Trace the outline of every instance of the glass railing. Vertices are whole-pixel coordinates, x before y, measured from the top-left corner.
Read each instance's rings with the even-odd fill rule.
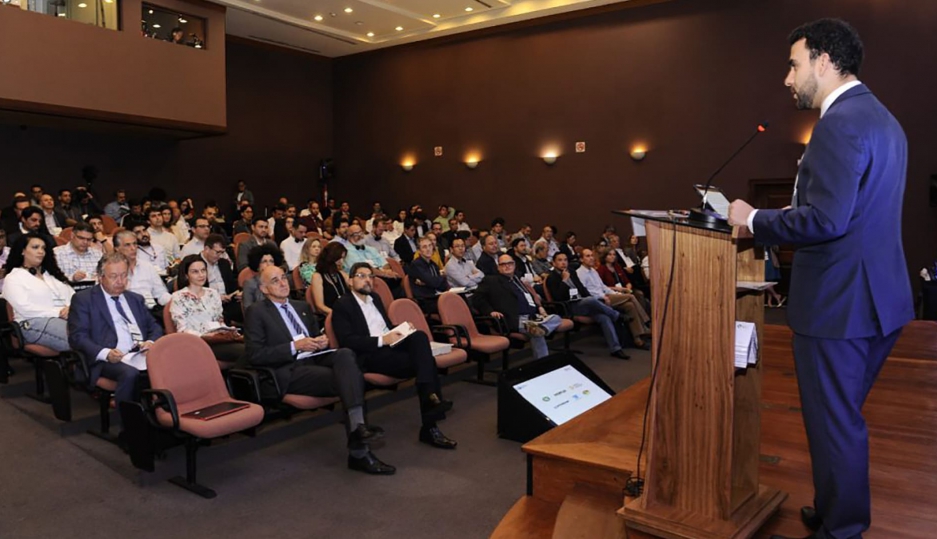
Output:
[[[115,30],[119,30],[119,0],[0,0],[7,8],[12,7],[49,15],[95,26]]]

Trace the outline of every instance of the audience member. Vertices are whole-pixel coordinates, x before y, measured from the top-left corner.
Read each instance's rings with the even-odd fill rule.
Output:
[[[497,260],[500,253],[500,249],[497,237],[493,234],[488,234],[484,239],[483,248],[481,254],[477,257],[476,266],[487,276],[499,274]]]
[[[290,232],[290,236],[283,240],[280,244],[280,250],[281,250],[288,269],[291,271],[299,265],[301,253],[307,240],[306,237],[307,227],[302,223],[294,223]]]
[[[143,297],[128,289],[129,262],[124,255],[116,252],[103,256],[95,272],[100,276],[99,284],[79,292],[73,297],[68,320],[68,335],[71,348],[84,354],[86,360],[91,362],[89,383],[93,386],[101,376],[118,383],[113,397],[117,403],[138,401],[140,396],[138,382],[141,369],[126,361],[129,354],[140,353],[145,354],[153,343],[164,334],[148,311]]]
[[[451,249],[450,258],[445,267],[445,276],[450,286],[457,287],[474,288],[481,282],[485,275],[477,268],[473,262],[465,257],[466,249],[465,241],[460,238],[456,238],[453,242]]]
[[[436,221],[432,223],[430,233],[427,235],[432,235],[436,241],[435,243],[439,249],[445,251],[449,249],[449,242],[444,238],[444,234],[442,225]]]
[[[57,247],[53,250],[57,264],[61,270],[71,282],[93,281],[97,279],[97,272],[98,261],[103,257],[103,250],[93,245],[94,235],[90,225],[80,221],[74,226],[69,243]]]
[[[194,254],[200,254],[205,246],[205,242],[210,234],[210,226],[207,219],[201,217],[196,219],[192,231],[192,238],[182,247],[180,256],[183,257]]]
[[[391,325],[382,302],[372,288],[373,274],[369,264],[359,263],[351,268],[352,276],[350,281],[352,291],[335,302],[332,314],[332,325],[339,343],[355,352],[364,372],[372,372],[398,378],[416,377],[416,385],[420,403],[422,423],[418,438],[420,442],[442,449],[455,449],[458,443],[446,437],[436,424],[451,407],[452,403],[442,398],[440,380],[428,337],[421,331],[416,331],[406,336],[396,331],[390,331]]]
[[[31,196],[29,200],[31,206],[37,207],[41,207],[41,198],[44,193],[44,188],[39,184],[33,184],[30,189]]]
[[[600,263],[597,268],[599,275],[606,286],[619,293],[626,294],[633,294],[647,313],[650,307],[643,293],[639,290],[634,289],[624,269],[619,263],[615,251],[611,249],[601,250],[597,253]]]
[[[232,223],[232,235],[236,235],[242,233],[250,234],[254,214],[252,206],[248,204],[249,205],[242,205],[238,210],[240,218]]]
[[[162,248],[170,262],[169,265],[179,258],[181,251],[178,240],[168,227],[164,227],[163,214],[163,208],[160,206],[151,206],[147,213],[147,218],[149,226],[147,230],[152,243],[158,245]]]
[[[144,213],[142,200],[133,199],[128,202],[129,208],[129,212],[122,216],[118,223],[122,228],[131,229],[133,224],[146,222],[146,218]]]
[[[522,236],[513,239],[511,243],[512,250],[510,255],[515,262],[515,273],[522,281],[526,282],[532,286],[536,284],[542,284],[542,279],[539,273],[535,271],[532,263],[529,257],[529,242]]]
[[[409,217],[407,210],[402,209],[398,211],[397,218],[393,220],[392,225],[385,233],[386,238],[392,245],[400,237],[403,235],[406,221]]]
[[[431,257],[431,261],[436,265],[438,270],[441,271],[444,267],[444,263],[442,259],[442,256],[437,247],[437,239],[436,235],[432,232],[428,232],[424,237],[428,239],[432,242],[433,248],[433,252]],[[414,260],[418,259],[422,255],[420,255],[419,250],[414,256]]]
[[[314,199],[309,199],[307,208],[300,213],[300,222],[304,224],[307,228],[307,231],[315,232],[322,236],[326,234],[325,219],[320,209],[319,203]]]
[[[248,255],[248,267],[255,272],[254,276],[246,281],[243,286],[241,298],[241,306],[245,313],[253,303],[264,300],[264,294],[261,289],[261,282],[260,273],[267,267],[272,265],[279,267],[283,265],[284,259],[283,255],[280,250],[268,244],[262,244],[251,249]]]
[[[473,261],[477,264],[479,258],[483,252],[484,240],[488,234],[488,230],[479,230],[473,232],[466,240],[466,257]]]
[[[317,312],[324,314],[330,313],[335,302],[348,292],[348,276],[343,270],[345,257],[348,251],[341,243],[330,242],[322,250],[316,264],[316,271],[312,276],[311,285],[313,289],[314,304]]]
[[[51,245],[55,245],[55,242],[44,222],[42,217],[43,213],[42,209],[34,206],[28,206],[20,212],[20,220],[18,228],[15,232],[9,235],[10,243],[13,244],[22,236],[29,233],[34,233],[38,234]]]
[[[207,219],[210,225],[211,234],[217,234],[222,236],[225,240],[225,244],[229,243],[223,224],[223,219],[219,217],[219,209],[213,201],[208,201],[203,208],[202,216]]]
[[[14,196],[12,205],[8,208],[4,209],[3,216],[3,229],[6,231],[11,244],[14,238],[13,235],[21,231],[21,221],[22,211],[30,206],[29,199],[21,193]]]
[[[286,225],[288,204],[284,203],[278,203],[274,208],[272,216],[268,219],[269,227],[269,235],[273,242],[278,245],[290,235]]]
[[[42,211],[41,216],[45,226],[51,235],[55,236],[59,235],[66,225],[64,215],[57,211],[55,207],[55,200],[51,194],[45,193],[40,196],[40,202],[39,206]]]
[[[165,274],[172,260],[170,256],[165,252],[161,246],[152,243],[146,223],[136,221],[130,229],[136,235],[137,248],[140,253],[141,258],[154,266],[159,273]]]
[[[347,233],[349,244],[344,262],[343,269],[347,272],[350,270],[351,266],[358,262],[365,262],[370,264],[375,275],[387,280],[389,285],[394,288],[399,286],[399,277],[389,266],[384,256],[377,250],[367,245],[365,238],[365,233],[358,224],[349,226]]]
[[[280,267],[272,265],[263,269],[259,276],[261,290],[265,297],[247,310],[246,325],[246,337],[248,360],[251,365],[274,369],[274,375],[283,394],[294,394],[321,397],[339,396],[346,413],[348,434],[348,467],[353,470],[382,475],[389,475],[395,473],[395,468],[380,461],[370,450],[368,444],[383,437],[384,429],[366,424],[364,405],[364,381],[353,351],[345,347],[330,351],[328,337],[321,335],[317,320],[307,303],[290,300],[288,278]],[[279,399],[284,395],[273,395]],[[254,249],[267,249],[263,246]]]
[[[620,252],[616,251],[620,258],[620,261],[636,289],[642,291],[646,298],[650,298],[650,288],[649,281],[641,270],[643,262],[641,254],[638,252],[639,240],[638,235],[631,235],[629,239],[629,246]],[[618,245],[618,237],[616,236],[610,239],[610,245]]]
[[[148,309],[152,312],[158,323],[162,323],[163,307],[170,302],[171,296],[165,284],[159,276],[156,268],[147,261],[139,258],[138,253],[136,236],[132,231],[122,230],[115,234],[113,241],[115,251],[123,255],[128,261],[129,282],[127,289],[142,296]]]
[[[221,236],[212,234],[206,239],[204,248],[200,255],[206,265],[207,275],[207,282],[204,286],[214,289],[219,295],[222,301],[225,321],[243,321],[243,312],[239,304],[241,297],[241,292],[238,288],[238,281],[230,262],[225,256],[226,254],[224,240]],[[181,286],[185,286],[185,274],[180,271]],[[264,244],[276,249],[271,243]]]
[[[246,240],[238,244],[237,253],[237,271],[239,272],[247,266],[247,260],[248,254],[252,248],[259,245],[268,244],[277,249],[277,245],[269,239],[269,221],[260,216],[255,216],[252,221],[252,232],[250,237]]]
[[[554,226],[550,225],[547,225],[543,228],[541,236],[534,245],[542,243],[546,246],[546,260],[552,260],[554,255],[559,251],[559,245],[555,238],[556,231]]]
[[[313,274],[315,273],[317,261],[322,248],[322,244],[321,240],[317,238],[306,240],[300,258],[299,272],[305,286],[306,287],[310,286]]]
[[[74,226],[75,224],[84,220],[82,216],[81,208],[72,204],[72,192],[68,189],[60,189],[58,195],[58,211],[63,220],[65,227]]]
[[[15,313],[13,321],[19,324],[26,344],[38,344],[62,353],[69,349],[66,318],[68,318],[69,307],[74,291],[68,284],[67,278],[58,267],[51,252],[51,243],[36,232],[28,232],[20,235],[12,245],[5,267],[6,273],[3,284],[2,294]],[[36,207],[28,207],[23,213],[31,209],[39,211]]]
[[[432,313],[436,311],[436,302],[427,300],[434,300],[438,294],[449,290],[449,285],[444,272],[440,270],[431,257],[436,251],[432,240],[428,237],[420,238],[418,257],[407,267],[406,271],[410,279],[412,293],[415,299],[419,300],[424,311]]]
[[[104,253],[109,253],[114,251],[114,248],[111,236],[105,234],[103,220],[100,215],[92,215],[87,218],[88,224],[92,227],[93,235],[94,236],[93,241],[94,245],[102,249]]]
[[[164,226],[168,226],[169,230],[173,233],[181,247],[189,241],[191,229],[190,225],[183,216],[179,203],[175,200],[168,200],[166,207],[169,211],[169,219],[166,218],[166,212],[164,208]],[[180,253],[180,257],[185,255]]]
[[[541,276],[541,278],[552,271],[552,267],[550,263],[550,259],[547,255],[548,251],[548,244],[540,241],[539,241],[534,244],[533,251],[533,258],[531,262],[532,267],[535,274]]]
[[[440,239],[440,243],[445,246],[444,248],[450,250],[453,243],[456,238],[460,238],[464,239],[470,234],[458,231],[458,224],[457,219],[453,218],[448,221],[448,231],[443,233]]]
[[[464,232],[471,232],[471,229],[468,223],[465,222],[465,213],[461,210],[457,210],[454,217],[458,223],[458,230]]]
[[[489,235],[494,236],[497,240],[499,250],[503,250],[508,247],[509,241],[504,232],[505,219],[498,217],[491,221],[491,225]]]
[[[560,252],[563,252],[567,257],[570,271],[577,271],[581,264],[579,253],[577,250],[577,237],[575,232],[570,231],[566,233],[566,240],[559,247]]]
[[[417,231],[416,225],[413,220],[407,219],[404,223],[402,234],[394,243],[394,249],[399,256],[400,260],[406,265],[413,261],[418,250],[418,246],[415,239]]]
[[[347,239],[347,235],[348,229],[351,224],[351,219],[345,217],[339,213],[337,213],[332,217],[333,227],[333,237],[330,242],[338,243],[342,245],[347,249],[349,249],[350,245]]]
[[[553,301],[562,302],[567,304],[572,315],[590,317],[600,326],[611,356],[621,359],[630,359],[621,346],[615,324],[620,318],[620,313],[596,298],[590,296],[589,292],[579,279],[578,274],[574,271],[570,271],[568,264],[568,258],[565,253],[559,252],[554,255],[553,262],[553,269],[548,276],[545,284]]]
[[[384,233],[389,222],[385,216],[382,215],[375,219],[371,231],[365,236],[365,244],[379,252],[381,256],[386,259],[391,258],[400,261],[399,256],[393,248],[391,244],[385,237]]]
[[[532,246],[533,242],[530,235],[532,231],[532,226],[528,223],[524,223],[517,233],[511,236],[510,240],[511,240],[512,245],[515,239],[523,238],[527,243],[528,247]]]
[[[416,237],[421,237],[429,232],[429,227],[426,223],[427,219],[425,214],[420,211],[416,211],[411,213],[411,217],[416,228]]]
[[[326,207],[322,209],[323,219],[327,219],[331,218],[336,211],[336,200],[333,198],[329,198],[327,201]]]
[[[9,257],[10,248],[7,244],[7,236],[6,231],[0,228],[0,293],[2,293],[4,278],[6,274],[6,263]]]
[[[642,348],[646,346],[644,338],[650,336],[649,325],[650,320],[645,310],[636,299],[633,294],[621,293],[606,286],[602,281],[596,269],[597,263],[594,253],[591,249],[583,249],[581,257],[582,265],[576,272],[581,282],[593,297],[600,299],[608,305],[624,313],[628,318],[629,327],[636,346]]]
[[[562,318],[556,315],[548,315],[540,303],[533,289],[524,284],[515,274],[515,260],[508,254],[502,254],[498,259],[498,275],[486,275],[472,296],[472,302],[477,311],[483,315],[504,320],[509,331],[528,334],[534,357],[539,359],[549,354],[545,338],[561,324]]]
[[[455,213],[455,209],[444,204],[439,206],[437,215],[432,222],[439,224],[441,233],[450,231],[449,224],[450,219],[454,219]]]
[[[93,196],[85,186],[76,186],[72,202],[77,201],[77,206],[80,215],[84,216],[99,215],[103,213],[103,211],[98,205]]]
[[[246,182],[243,180],[239,180],[236,185],[236,191],[234,199],[234,202],[236,206],[240,205],[242,201],[245,201],[252,206],[255,202],[253,193],[249,190],[247,188]]]
[[[186,277],[187,285],[173,293],[170,308],[170,314],[178,332],[199,336],[209,344],[217,360],[223,362],[236,362],[244,356],[243,340],[236,330],[225,325],[222,299],[219,293],[206,285],[208,270],[205,260],[200,255],[191,255],[184,258],[180,265],[180,275]]]

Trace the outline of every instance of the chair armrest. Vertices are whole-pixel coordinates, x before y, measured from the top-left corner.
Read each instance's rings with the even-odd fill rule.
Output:
[[[567,304],[563,302],[551,301],[553,302],[546,301],[542,301],[542,305],[546,311],[552,314],[558,314],[564,318],[570,318],[570,312],[569,308]]]
[[[154,424],[159,425],[159,421],[155,421],[155,409],[158,407],[170,413],[173,421],[173,430],[178,430],[179,426],[179,413],[173,396],[170,390],[154,389],[146,389],[141,392],[141,403],[148,415],[153,416]]]
[[[90,368],[86,356],[81,351],[71,350],[62,354],[63,361],[66,367],[66,373],[71,373],[71,380],[73,384],[83,383],[88,390],[93,389],[90,384]],[[74,369],[76,365],[82,377],[79,379],[74,373]]]
[[[497,318],[490,316],[474,316],[473,319],[477,322],[485,322],[490,327],[496,331],[502,336],[506,336],[510,334],[510,330],[506,327],[506,323],[503,318]]]
[[[10,321],[0,325],[0,335],[4,335],[4,347],[9,349],[10,352],[15,353],[24,351],[25,343],[20,325],[14,321]],[[12,339],[16,339],[17,345],[13,345]]]
[[[471,348],[471,340],[467,330],[464,326],[454,325],[436,325],[431,328],[431,332],[436,336],[437,334],[448,340],[453,337],[457,340],[453,345],[458,348],[468,349]],[[463,340],[464,339],[465,343],[463,346]]]
[[[250,369],[234,368],[227,371],[227,374],[232,391],[232,397],[237,400],[241,400],[259,404],[261,403],[260,383],[260,377],[259,373]],[[244,391],[239,391],[242,387]]]

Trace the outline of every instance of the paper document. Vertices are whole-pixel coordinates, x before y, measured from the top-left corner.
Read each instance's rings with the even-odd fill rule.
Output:
[[[452,344],[430,341],[433,356],[437,356],[446,354],[452,352]]]
[[[146,357],[146,352],[137,351],[139,352],[130,352],[126,354],[121,358],[121,362],[131,366],[140,371],[144,371],[147,370]]]
[[[766,290],[772,286],[777,284],[777,282],[749,281],[737,281],[737,289],[752,290],[760,291],[761,290]]]
[[[641,218],[633,217],[631,218],[632,224],[632,229],[635,236],[641,237],[646,236],[645,220]]]
[[[406,321],[393,328],[383,335],[385,335],[388,333],[398,332],[403,335],[400,339],[389,345],[392,347],[396,346],[400,342],[401,342],[407,337],[416,331],[416,328]]]
[[[741,321],[736,321],[734,367],[741,369],[747,368],[750,365],[756,365],[758,356],[758,343],[756,327],[754,323]]]
[[[302,352],[298,354],[296,358],[297,360],[304,359],[311,357],[328,353],[335,351],[330,348],[329,349],[325,349],[314,352]]]

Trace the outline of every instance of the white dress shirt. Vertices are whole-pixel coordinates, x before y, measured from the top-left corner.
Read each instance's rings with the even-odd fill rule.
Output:
[[[204,241],[194,237],[184,245],[181,250],[181,257],[183,258],[190,255],[197,254],[201,254],[205,246]]]
[[[578,268],[576,272],[583,285],[593,297],[600,299],[609,294],[615,293],[615,291],[606,286],[596,270],[583,265]]]
[[[157,244],[162,247],[167,254],[171,254],[172,258],[179,258],[180,252],[180,247],[179,242],[175,235],[171,232],[164,231],[162,228],[156,229],[149,227],[148,230],[151,238],[151,242]]]
[[[74,292],[70,286],[58,280],[47,272],[42,273],[42,279],[38,278],[22,267],[13,269],[5,278],[3,285],[3,296],[14,309],[14,320],[18,322],[35,318],[57,318],[63,308],[69,305]]]
[[[290,271],[299,265],[300,256],[306,241],[305,237],[298,242],[292,235],[290,235],[280,243],[280,248],[283,253],[285,260]]]
[[[157,303],[161,305],[166,305],[172,297],[168,291],[165,284],[159,276],[155,267],[146,261],[142,260],[138,257],[133,268],[129,273],[129,279],[127,289],[142,295],[148,308],[154,307]]]
[[[824,100],[821,105],[820,114],[821,119],[836,100],[838,98],[847,91],[861,84],[861,81],[855,80],[842,85],[830,93]],[[754,234],[753,226],[755,215],[758,210],[754,209],[749,215],[747,219],[747,226],[750,232]],[[792,200],[796,197],[799,174],[795,179],[794,191]]]
[[[379,348],[383,346],[383,341],[382,336],[389,331],[384,318],[374,304],[373,299],[368,295],[363,301],[357,293],[352,292],[353,296],[358,303],[361,309],[369,328],[369,332],[370,336],[377,338],[377,345]]]
[[[146,261],[156,268],[159,271],[164,271],[169,265],[170,261],[166,251],[159,244],[150,242],[152,243],[148,246],[137,245],[137,259]]]
[[[118,340],[115,348],[125,353],[129,352],[134,346],[132,335],[128,322],[133,324],[140,328],[123,293],[119,297],[120,303],[128,319],[126,320],[118,311],[112,296],[101,288],[101,292],[104,297],[110,313],[111,319],[114,325]],[[111,349],[109,348],[103,348],[95,359],[99,361],[107,361],[107,357]]]

